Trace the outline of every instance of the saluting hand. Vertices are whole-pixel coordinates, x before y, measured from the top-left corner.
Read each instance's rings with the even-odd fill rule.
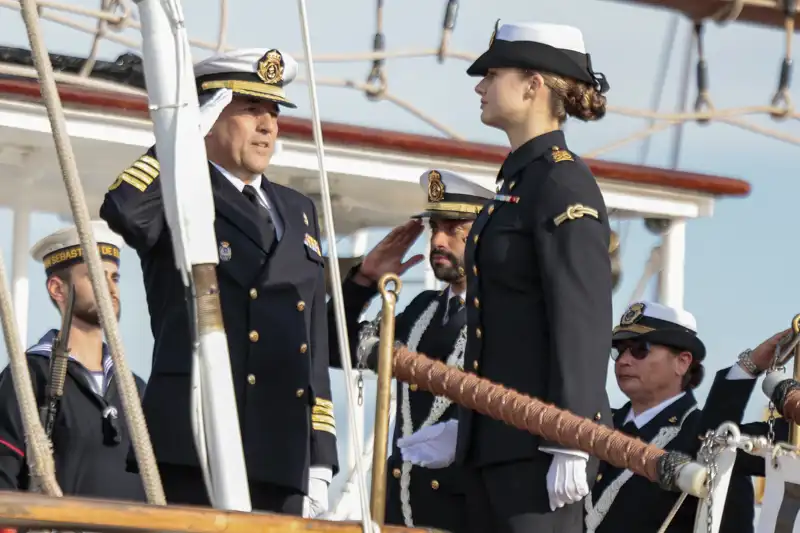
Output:
[[[767,370],[770,366],[774,357],[777,346],[780,341],[791,333],[791,327],[775,334],[761,344],[751,352],[750,356],[753,363],[759,370],[763,371]]]
[[[394,273],[400,277],[411,268],[424,260],[424,255],[418,253],[403,263],[403,258],[422,232],[424,228],[419,220],[412,220],[395,228],[372,250],[366,255],[354,280],[363,285],[370,285],[376,283],[385,273]]]

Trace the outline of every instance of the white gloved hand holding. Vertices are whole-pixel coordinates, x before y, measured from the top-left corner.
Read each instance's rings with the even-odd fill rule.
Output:
[[[413,464],[427,468],[443,468],[451,465],[455,459],[458,429],[458,420],[452,419],[446,422],[436,424],[423,428],[409,436],[399,439],[397,443],[404,461],[408,461]]]
[[[210,99],[200,106],[199,110],[200,116],[200,121],[199,128],[202,137],[206,136],[217,120],[224,109],[232,101],[233,93],[231,89],[218,89]]]
[[[303,518],[318,518],[329,510],[329,498],[328,494],[330,481],[332,477],[332,470],[328,467],[312,467],[310,471],[308,491],[308,495],[304,497],[303,508]]]
[[[541,448],[540,451],[544,451],[553,455],[553,460],[548,471],[546,479],[551,510],[555,510],[566,505],[580,501],[589,494],[589,490],[586,469],[588,455],[581,451],[551,448]]]

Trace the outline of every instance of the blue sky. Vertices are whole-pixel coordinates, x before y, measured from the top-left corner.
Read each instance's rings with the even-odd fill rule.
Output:
[[[700,333],[708,348],[708,378],[697,394],[703,398],[715,371],[732,363],[742,349],[753,346],[785,326],[800,309],[794,272],[800,256],[795,245],[796,208],[800,184],[793,170],[800,152],[797,146],[721,124],[702,126],[690,123],[685,127],[679,169],[748,179],[754,192],[746,199],[721,199],[712,218],[690,222],[687,235],[685,307],[696,315]],[[596,70],[605,73],[611,83],[610,105],[646,110],[655,87],[662,44],[671,21],[671,12],[602,0],[563,0],[546,3],[547,9],[530,9],[531,3],[499,0],[492,2],[462,1],[452,48],[478,54],[486,47],[495,21],[534,20],[576,25],[582,29]],[[711,24],[706,32],[706,52],[709,63],[712,97],[717,108],[767,104],[775,90],[784,39],[783,31],[737,24],[721,27]],[[502,135],[480,124],[478,98],[472,90],[476,81],[465,76],[466,62],[449,58],[442,66],[431,57],[388,61],[389,89],[471,140],[507,144]],[[369,50],[375,30],[374,0],[340,0],[336,2],[309,1],[310,24],[315,54],[361,53]],[[281,48],[295,54],[302,50],[296,4],[293,0],[250,1],[231,2],[229,43],[243,47]],[[434,135],[430,127],[388,103],[372,103],[356,90],[319,87],[322,119]],[[406,0],[386,3],[384,23],[388,50],[436,49],[445,1]],[[133,251],[123,251],[122,312],[121,329],[131,367],[144,377],[148,376],[152,344],[138,261]],[[615,315],[622,314],[656,239],[646,232],[641,221],[632,221],[623,231],[623,281],[615,299]],[[611,115],[598,124],[567,124],[570,147],[581,154],[644,127],[644,121]],[[59,321],[45,295],[42,268],[30,261],[31,303],[28,344]],[[216,38],[218,13],[215,3],[184,2],[190,35],[210,41]],[[53,24],[44,25],[49,50],[83,56],[90,49],[91,37]],[[663,111],[674,109],[689,23],[682,20],[664,88]],[[370,68],[369,62],[317,63],[317,78],[347,78],[363,82]],[[0,7],[0,39],[4,45],[27,46],[24,27],[18,13]],[[669,166],[670,133],[654,136],[647,165]],[[65,224],[54,216],[36,215],[32,222],[30,243]],[[8,268],[11,256],[11,212],[0,209],[0,242]],[[752,118],[752,122],[800,137],[798,121],[777,123],[768,118]],[[639,163],[639,144],[633,144],[602,157],[623,162]],[[298,83],[288,89],[299,106],[297,116],[310,116],[306,86]],[[756,418],[765,404],[761,391],[755,391],[748,415]],[[125,50],[121,46],[105,44],[100,55],[112,59]],[[344,427],[344,392],[337,386],[337,416]],[[608,392],[615,406],[625,400],[611,379]],[[405,305],[419,287],[407,282],[399,306]],[[74,0],[68,3],[95,9],[96,1]],[[422,277],[419,267],[406,276],[410,280]],[[345,256],[349,247],[343,241],[338,251]],[[369,243],[375,244],[381,233],[375,231]],[[208,54],[198,49],[197,59]]]

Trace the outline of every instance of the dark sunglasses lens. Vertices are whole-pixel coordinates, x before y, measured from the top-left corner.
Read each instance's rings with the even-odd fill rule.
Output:
[[[633,358],[637,360],[641,360],[648,356],[650,349],[649,343],[643,342],[628,342],[626,343],[619,343],[612,348],[612,359],[615,361],[619,359],[627,350]]]

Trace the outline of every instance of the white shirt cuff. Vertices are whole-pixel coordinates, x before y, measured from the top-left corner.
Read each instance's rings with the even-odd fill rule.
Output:
[[[332,473],[332,468],[328,466],[311,466],[310,469],[309,477],[315,479],[323,480],[330,484],[332,481],[333,474]]]
[[[589,455],[582,451],[578,450],[564,449],[560,448],[540,447],[539,450],[543,452],[553,454],[553,455],[558,454],[569,455],[581,458],[588,461]]]
[[[735,380],[752,379],[756,379],[756,377],[750,374],[745,370],[737,363],[732,366],[726,376],[726,380]]]

